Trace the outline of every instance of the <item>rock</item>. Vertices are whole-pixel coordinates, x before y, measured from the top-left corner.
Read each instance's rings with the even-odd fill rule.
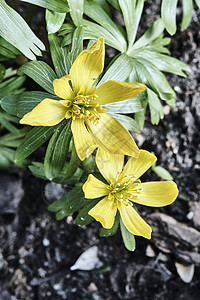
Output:
[[[188,266],[186,266],[177,262],[175,264],[177,271],[177,272],[182,280],[186,283],[190,283],[192,280],[194,273],[194,264],[192,264]]]
[[[71,266],[70,270],[73,271],[78,269],[80,270],[84,270],[86,271],[95,269],[100,267],[103,265],[101,261],[99,260],[98,255],[98,250],[97,246],[93,246],[81,254],[73,266]]]
[[[200,203],[198,202],[190,202],[189,204],[190,208],[190,212],[193,213],[193,219],[194,227],[198,229],[199,231],[200,229]]]

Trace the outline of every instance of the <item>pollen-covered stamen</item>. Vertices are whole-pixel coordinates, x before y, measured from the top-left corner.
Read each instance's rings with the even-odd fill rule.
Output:
[[[111,177],[110,180],[110,185],[108,186],[109,192],[108,198],[113,201],[116,205],[122,203],[125,205],[132,204],[131,202],[134,202],[134,200],[138,199],[140,194],[142,190],[141,183],[136,177],[127,175],[122,171],[123,172],[118,172],[115,178]]]
[[[78,94],[72,101],[65,100],[59,102],[68,108],[68,114],[72,114],[71,115],[73,119],[80,118],[87,119],[93,122],[98,122],[99,118],[100,120],[100,115],[98,114],[106,112],[106,109],[102,108],[98,102],[96,102],[98,96],[94,94],[86,95],[82,95]]]

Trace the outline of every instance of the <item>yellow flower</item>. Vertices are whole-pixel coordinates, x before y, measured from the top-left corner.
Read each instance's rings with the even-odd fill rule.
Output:
[[[111,116],[105,113],[106,109],[100,106],[103,104],[121,101],[131,98],[141,92],[146,88],[143,84],[137,83],[126,83],[114,80],[110,80],[96,88],[93,84],[103,70],[105,53],[103,38],[99,38],[95,44],[88,50],[82,51],[73,63],[69,74],[53,81],[54,93],[63,100],[45,99],[40,103],[30,112],[25,115],[20,121],[20,123],[35,126],[53,126],[59,123],[64,119],[72,118],[71,128],[77,153],[80,159],[83,160],[91,154],[96,147],[101,147],[106,151],[113,153],[125,154],[136,157],[139,155],[139,150],[129,132],[122,126],[120,122]]]
[[[150,240],[151,236],[151,227],[144,221],[133,207],[132,203],[142,204],[147,206],[160,207],[171,204],[176,198],[178,194],[178,190],[176,184],[172,181],[167,181],[149,182],[141,183],[140,178],[155,162],[157,160],[155,156],[144,150],[141,150],[138,158],[131,157],[123,168],[124,160],[124,155],[112,155],[99,147],[96,157],[96,163],[99,170],[108,183],[106,184],[90,174],[87,180],[83,186],[83,190],[85,194],[85,198],[91,199],[106,196],[96,204],[88,213],[90,215],[102,224],[103,227],[108,229],[112,228],[117,210],[119,210],[120,216],[128,231],[135,235],[142,236]]]

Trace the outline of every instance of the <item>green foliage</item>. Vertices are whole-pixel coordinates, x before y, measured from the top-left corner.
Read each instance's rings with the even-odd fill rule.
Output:
[[[8,6],[4,0],[1,0],[0,3],[0,34],[4,39],[10,43],[25,55],[29,59],[33,60],[37,57],[34,55],[41,56],[41,50],[45,50],[44,44],[38,39],[24,20],[15,10]]]
[[[134,251],[136,247],[136,244],[134,235],[129,232],[123,223],[122,219],[120,217],[120,227],[123,240],[125,247],[130,251]]]
[[[55,12],[61,13],[65,13],[69,12],[69,7],[66,0],[22,0],[20,1],[25,2],[40,6],[49,10],[51,10]]]

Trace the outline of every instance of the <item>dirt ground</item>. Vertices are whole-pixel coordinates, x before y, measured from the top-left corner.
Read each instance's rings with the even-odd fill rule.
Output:
[[[193,15],[193,20],[189,27],[183,32],[178,31],[173,38],[169,48],[173,56],[183,61],[192,68],[187,78],[182,78],[175,75],[167,74],[167,78],[177,94],[177,102],[174,108],[164,107],[165,116],[158,126],[152,126],[147,113],[145,126],[140,136],[134,135],[141,148],[154,152],[158,158],[158,164],[168,170],[173,176],[179,188],[179,198],[173,205],[161,209],[143,207],[139,208],[141,214],[153,229],[153,236],[151,241],[136,237],[137,246],[135,252],[129,252],[125,249],[119,231],[115,236],[108,238],[99,238],[100,226],[96,221],[85,227],[76,226],[71,216],[62,221],[56,221],[54,213],[50,213],[47,209],[48,201],[47,188],[49,183],[32,176],[28,170],[22,171],[16,167],[6,170],[0,169],[0,292],[0,299],[4,300],[25,299],[53,300],[57,299],[96,300],[113,300],[117,299],[152,300],[172,299],[195,300],[199,299],[200,291],[200,256],[199,252],[200,238],[200,205],[199,201],[200,177],[200,147],[199,143],[200,113],[200,90],[199,85],[200,79],[199,64],[200,58],[199,13],[196,8]],[[98,248],[98,260],[102,266],[101,270],[92,271],[74,270],[69,270],[83,251],[94,246]],[[156,2],[153,6],[147,3],[145,15],[142,19],[141,32],[146,28],[159,13]],[[143,180],[159,180],[158,176],[150,170]],[[180,20],[181,9],[177,19]]]

